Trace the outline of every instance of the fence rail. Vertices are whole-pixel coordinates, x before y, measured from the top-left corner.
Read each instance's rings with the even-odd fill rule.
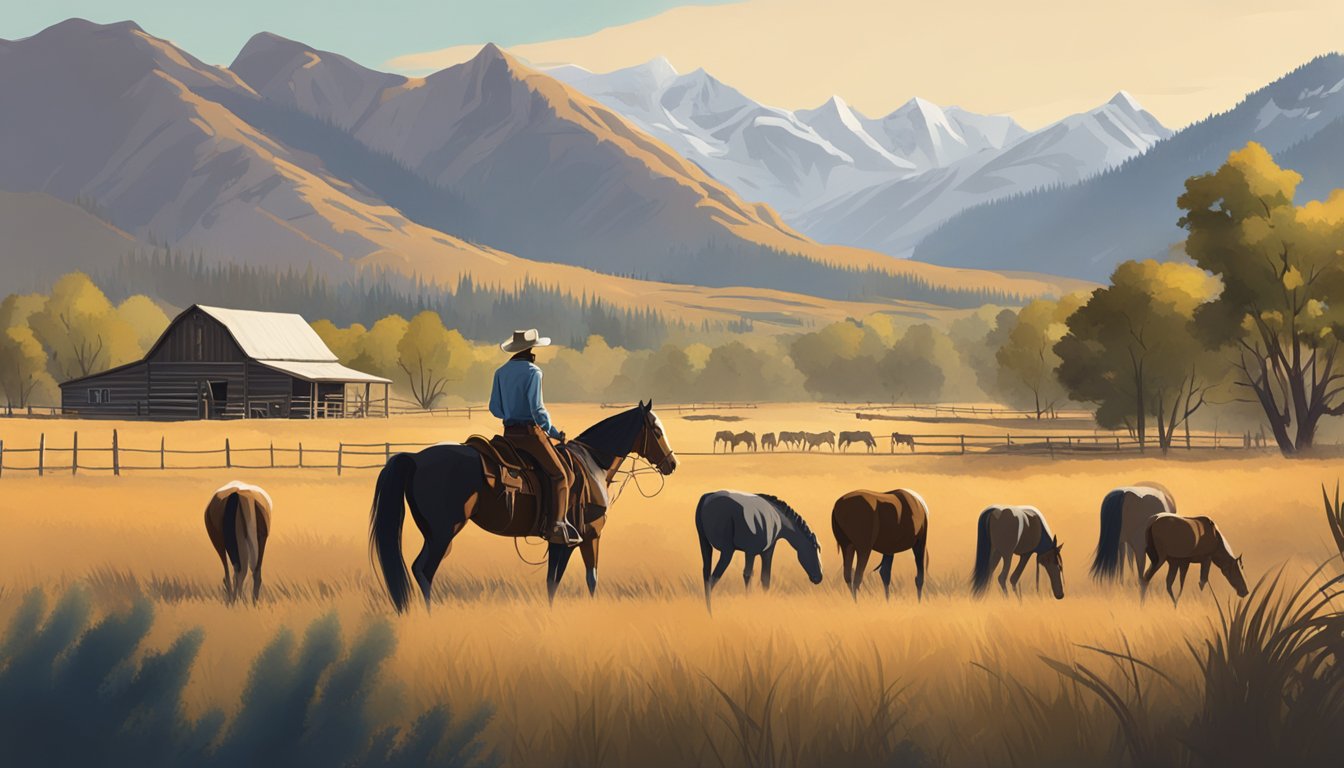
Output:
[[[708,410],[754,410],[758,408],[757,403],[747,402],[706,402],[704,403],[672,404],[659,405],[657,409],[660,412],[690,412]],[[623,403],[602,403],[600,407],[604,409],[616,409],[625,410],[635,407],[635,404]]]
[[[93,444],[81,442],[78,430],[71,433],[69,444],[51,445],[44,431],[35,446],[18,447],[0,438],[0,478],[17,473],[53,474],[101,472],[119,476],[124,472],[233,469],[334,469],[339,476],[346,470],[380,469],[394,452],[419,450],[432,444],[419,442],[337,443],[336,447],[315,448],[304,444],[235,446],[227,436],[219,448],[169,448],[165,437],[160,437],[157,448],[121,444],[118,430],[112,429],[110,443]],[[805,450],[796,446],[781,446],[778,450],[755,453],[832,455],[841,456],[1033,455],[1055,457],[1118,454],[1158,453],[1157,441],[1140,442],[1133,436],[1092,434],[1063,435],[1011,434],[990,435],[897,433],[907,440],[894,440],[888,435],[874,435],[876,445],[870,451],[863,443],[851,443],[844,451],[828,445]],[[1237,451],[1273,451],[1273,446],[1248,439],[1246,435],[1202,434],[1176,437],[1170,450],[1176,453]],[[740,451],[685,452],[681,455],[702,456],[750,453],[746,447]]]
[[[861,419],[887,418],[894,419],[899,417],[885,415],[894,412],[902,412],[931,415],[936,418],[1009,419],[1037,419],[1038,414],[1035,410],[1013,409],[995,406],[958,405],[933,403],[881,404],[869,403],[865,404],[853,404],[836,407],[837,412],[852,413]],[[1047,421],[1087,419],[1093,418],[1093,413],[1083,410],[1070,410],[1049,409],[1042,411],[1041,418]]]

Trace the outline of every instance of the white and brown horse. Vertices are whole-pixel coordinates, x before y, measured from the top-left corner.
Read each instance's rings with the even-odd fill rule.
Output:
[[[246,574],[251,571],[253,579],[252,601],[257,602],[262,584],[261,572],[266,543],[271,526],[272,500],[268,493],[260,487],[238,481],[233,481],[217,489],[212,495],[207,505],[204,518],[207,532],[224,568],[223,582],[227,599],[231,602],[240,596]],[[230,578],[230,565],[234,575]]]
[[[1018,584],[1021,576],[1032,555],[1036,557],[1038,568],[1044,567],[1049,577],[1054,597],[1062,600],[1064,596],[1062,546],[1039,510],[1029,506],[991,506],[980,514],[977,525],[977,543],[972,579],[972,590],[977,595],[983,594],[996,567],[1002,562],[1002,568],[997,580],[1002,591],[1006,596],[1009,579],[1008,573],[1014,554],[1020,557],[1019,563],[1012,573],[1011,582],[1014,592],[1020,595]]]
[[[1136,575],[1143,575],[1146,544],[1145,535],[1152,519],[1159,514],[1176,514],[1176,503],[1170,491],[1159,483],[1147,481],[1130,486],[1117,488],[1107,494],[1101,505],[1099,538],[1090,571],[1093,577],[1099,581],[1113,581],[1122,576],[1126,559],[1132,560]]]

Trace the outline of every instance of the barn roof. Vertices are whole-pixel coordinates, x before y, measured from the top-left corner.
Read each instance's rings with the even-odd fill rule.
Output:
[[[336,362],[290,361],[269,361],[258,361],[265,366],[307,381],[316,382],[379,383],[388,384],[392,383],[388,379],[349,368]]]
[[[310,325],[298,314],[233,309],[196,305],[201,310],[224,325],[247,357],[260,361],[306,361],[335,363],[339,359],[327,347]]]

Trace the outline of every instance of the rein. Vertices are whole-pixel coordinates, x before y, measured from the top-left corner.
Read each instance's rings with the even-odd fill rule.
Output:
[[[666,477],[658,468],[646,459],[641,459],[636,456],[632,455],[627,457],[633,466],[628,470],[621,469],[619,465],[613,473],[613,477],[617,475],[624,475],[624,476],[611,499],[613,505],[621,496],[626,486],[631,480],[635,480],[635,486],[641,495],[646,499],[653,498],[660,494],[665,487]],[[640,475],[656,474],[660,479],[659,487],[651,493],[646,492],[638,479]],[[638,461],[643,461],[646,466],[638,467]]]

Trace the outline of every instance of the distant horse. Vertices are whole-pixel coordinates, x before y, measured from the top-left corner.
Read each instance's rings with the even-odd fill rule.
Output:
[[[840,450],[846,450],[851,443],[860,443],[867,446],[868,453],[874,453],[876,446],[876,442],[871,432],[865,431],[840,431],[838,445]]]
[[[825,445],[829,446],[833,451],[836,449],[835,434],[832,430],[820,433],[813,433],[803,432],[803,441],[805,445],[805,449],[809,451],[813,448]]]
[[[266,491],[257,486],[237,481],[233,481],[217,489],[212,495],[207,505],[204,516],[207,533],[224,567],[223,583],[227,599],[231,602],[241,596],[243,583],[248,571],[252,572],[253,584],[252,601],[257,602],[262,584],[261,568],[271,524],[272,501]],[[235,575],[230,579],[230,565]]]
[[[749,589],[756,557],[760,555],[762,564],[761,581],[763,590],[769,590],[771,579],[771,569],[775,545],[781,537],[796,550],[799,562],[813,584],[819,584],[823,579],[817,538],[800,515],[785,502],[774,496],[727,490],[720,490],[705,494],[700,499],[695,512],[695,520],[703,562],[704,589],[707,608],[712,611],[711,600],[712,589],[726,571],[735,551],[743,551],[747,557],[743,575],[745,585]],[[718,550],[720,554],[712,572],[710,564],[713,550]]]
[[[1107,494],[1101,505],[1099,539],[1090,571],[1096,581],[1114,580],[1123,575],[1124,563],[1121,550],[1126,547],[1138,576],[1144,572],[1145,535],[1150,519],[1161,513],[1176,514],[1176,505],[1171,492],[1159,483],[1145,481],[1132,486],[1117,488]]]
[[[972,582],[973,594],[983,594],[996,567],[1002,560],[1002,568],[997,580],[1003,593],[1007,595],[1008,572],[1013,556],[1018,555],[1020,559],[1011,576],[1011,583],[1015,593],[1020,594],[1018,585],[1021,575],[1032,556],[1036,556],[1038,567],[1044,567],[1050,579],[1053,593],[1056,599],[1064,599],[1061,551],[1062,547],[1039,510],[1029,506],[991,506],[980,514],[977,525],[977,540]],[[1036,582],[1039,589],[1039,569]]]
[[[912,436],[900,433],[891,433],[891,452],[894,453],[897,445],[907,445],[912,453],[915,451],[915,442]]]
[[[780,431],[778,441],[780,445],[795,449],[803,448],[804,438],[804,433],[800,431]]]
[[[767,432],[761,438],[761,449],[773,451],[777,449],[777,441],[775,433],[771,432]]]
[[[1190,564],[1199,563],[1201,567],[1199,586],[1202,590],[1207,584],[1211,565],[1217,565],[1240,598],[1248,594],[1241,556],[1234,555],[1225,537],[1209,517],[1181,517],[1175,514],[1161,513],[1152,518],[1145,533],[1145,552],[1151,562],[1141,577],[1141,594],[1145,593],[1149,582],[1164,563],[1169,567],[1165,586],[1175,605],[1179,597],[1173,590],[1173,584],[1179,574],[1183,594],[1186,573]]]
[[[389,597],[398,612],[405,611],[410,601],[410,578],[402,554],[402,530],[407,505],[425,541],[410,569],[428,608],[434,575],[455,538],[470,521],[494,535],[517,538],[529,536],[537,529],[538,511],[535,495],[519,493],[514,504],[506,492],[496,492],[486,475],[483,455],[468,445],[441,443],[414,453],[394,453],[378,476],[370,514],[370,544]],[[646,460],[664,477],[677,469],[677,461],[650,401],[600,421],[562,446],[584,465],[595,468],[608,488],[629,454]],[[586,565],[589,593],[594,595],[597,585],[598,542],[606,520],[606,506],[590,505],[580,513],[582,542],[578,548]],[[554,542],[548,546],[547,595],[552,601],[574,549]]]
[[[743,432],[732,434],[729,442],[734,453],[738,444],[745,444],[747,448],[752,451],[757,451],[757,442],[756,435],[750,431],[743,431]]]
[[[875,551],[883,555],[878,567],[884,586],[886,597],[890,598],[891,575],[895,553],[911,549],[915,560],[917,596],[921,599],[928,559],[927,555],[928,505],[918,493],[907,489],[898,489],[886,493],[858,490],[846,494],[836,501],[832,513],[832,531],[843,556],[845,581],[856,601],[871,552]]]
[[[729,430],[719,430],[715,436],[712,450],[716,451],[720,442],[724,443],[724,451],[727,452],[734,438],[734,433]]]

